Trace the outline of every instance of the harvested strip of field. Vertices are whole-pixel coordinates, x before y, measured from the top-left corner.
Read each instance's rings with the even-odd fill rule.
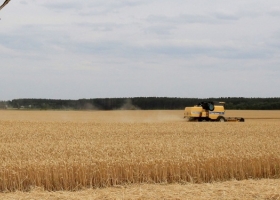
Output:
[[[145,123],[171,122],[183,122],[187,121],[183,119],[183,110],[170,110],[164,111],[160,110],[150,111],[143,111],[139,110],[127,111],[125,110],[121,111],[115,110],[117,111],[40,111],[36,110],[32,111],[28,110],[0,110],[0,119],[5,121],[9,120],[14,121],[18,121],[55,122],[90,122],[111,123],[115,122],[130,123],[136,122]]]
[[[0,193],[0,199],[12,200],[16,199],[27,200],[27,199],[42,200],[46,199],[51,200],[59,199],[62,200],[72,200],[117,199],[127,200],[130,199],[154,199],[152,200],[161,199],[181,199],[204,200],[215,199],[238,200],[250,199],[267,200],[275,200],[280,199],[280,180],[274,180],[264,179],[262,180],[258,180],[230,181],[219,183],[189,184],[182,185],[176,184],[161,185],[155,184],[150,184],[130,185],[99,189],[90,189],[73,192],[62,191],[58,192],[48,192],[41,189],[43,188],[35,188],[27,193],[18,191],[13,193]]]
[[[267,178],[280,178],[280,152],[279,121],[252,121],[248,123],[189,123],[178,121],[156,122],[111,122],[75,121],[75,116],[68,116],[71,121],[62,120],[49,118],[44,121],[39,115],[37,122],[34,115],[39,113],[33,112],[19,120],[0,120],[0,191],[28,191],[34,187],[40,187],[50,191],[65,190],[74,191],[86,188],[96,188],[130,184],[147,183],[203,183],[219,181]],[[67,117],[67,111],[63,114]],[[105,112],[106,117],[110,113]],[[91,111],[89,114],[94,115]]]

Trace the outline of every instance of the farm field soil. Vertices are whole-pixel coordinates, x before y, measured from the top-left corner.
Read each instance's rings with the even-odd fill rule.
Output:
[[[88,199],[98,199],[102,197],[112,199],[153,199],[161,197],[183,199],[205,198],[210,197],[215,199],[215,195],[221,199],[240,199],[244,197],[262,199],[279,199],[280,157],[280,124],[280,111],[227,111],[228,116],[245,118],[246,123],[190,123],[183,119],[183,111],[28,111],[22,110],[16,111],[0,110],[0,193],[0,198],[7,199],[12,199],[19,195],[23,198],[43,199],[58,198],[77,199],[79,195]]]

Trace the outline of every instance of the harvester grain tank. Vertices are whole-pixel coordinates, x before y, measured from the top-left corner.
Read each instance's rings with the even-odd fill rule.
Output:
[[[224,106],[225,102],[221,102],[215,103],[210,101],[208,102],[201,102],[196,105],[192,107],[186,107],[184,113],[184,118],[186,118],[190,121],[196,121],[200,122],[204,121],[219,122],[244,122],[245,120],[244,118],[238,117],[225,117],[225,110]]]

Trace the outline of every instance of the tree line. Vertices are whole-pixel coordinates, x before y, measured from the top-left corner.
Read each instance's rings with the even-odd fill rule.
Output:
[[[126,110],[134,110],[138,109],[145,110],[168,110],[183,109],[187,106],[191,106],[195,105],[200,102],[205,101],[222,102],[226,102],[225,105],[226,109],[247,110],[280,110],[280,98],[255,98],[233,97],[207,98],[181,98],[159,97],[135,97],[133,98],[106,98],[84,99],[73,100],[51,99],[15,99],[8,101],[0,101],[0,109],[34,109],[47,110],[51,109],[62,110],[62,109],[67,110],[117,110],[121,109]]]

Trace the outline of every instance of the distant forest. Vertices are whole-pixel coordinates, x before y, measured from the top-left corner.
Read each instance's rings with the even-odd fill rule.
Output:
[[[183,109],[187,106],[191,106],[195,105],[200,102],[205,101],[222,102],[226,102],[225,106],[226,109],[243,110],[280,110],[280,98],[252,98],[234,97],[212,98],[180,98],[158,97],[136,97],[134,98],[107,98],[85,99],[74,100],[46,99],[16,99],[9,101],[0,101],[0,109],[22,109],[59,110],[135,110],[139,109],[144,110],[172,110]]]

